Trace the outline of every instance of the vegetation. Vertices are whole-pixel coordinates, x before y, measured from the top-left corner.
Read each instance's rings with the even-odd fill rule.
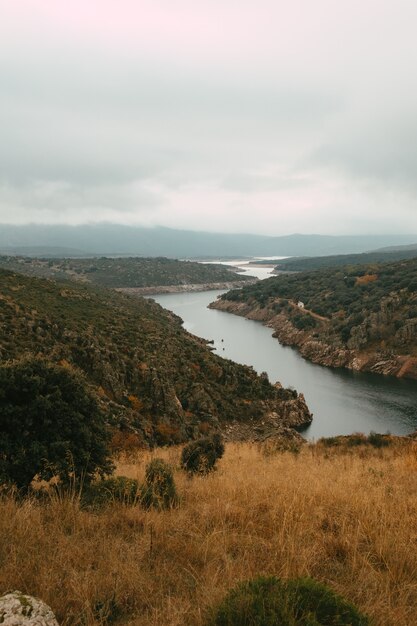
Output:
[[[72,280],[112,288],[137,288],[159,286],[197,284],[237,281],[248,281],[248,276],[236,273],[233,268],[218,264],[208,264],[157,257],[148,258],[136,257],[110,258],[106,257],[92,258],[36,258],[12,256],[0,256],[0,268],[18,272],[26,275],[59,280]]]
[[[140,498],[141,504],[147,508],[153,508],[159,510],[170,509],[178,503],[178,498],[174,481],[172,469],[163,459],[155,458],[147,466],[145,472],[145,483],[142,488]]]
[[[81,505],[95,510],[103,508],[105,506],[119,502],[128,506],[137,504],[138,500],[139,486],[138,481],[132,478],[128,478],[123,476],[116,476],[109,478],[93,482],[83,487],[81,497]]]
[[[214,619],[210,620],[209,626],[348,626],[366,626],[370,623],[366,616],[362,615],[354,606],[346,601],[329,587],[309,578],[305,578],[283,581],[275,577],[260,577],[255,579],[241,583],[228,594],[216,611]]]
[[[109,474],[112,470],[108,449],[109,434],[103,416],[95,399],[87,392],[84,381],[70,369],[49,363],[40,358],[28,358],[21,361],[13,362],[0,366],[0,481],[15,483],[18,488],[27,490],[35,475],[47,480],[57,475],[63,483],[81,481],[88,484],[96,474]]]
[[[401,260],[410,259],[417,257],[417,246],[411,248],[405,246],[394,251],[388,251],[380,250],[357,254],[349,254],[311,257],[294,257],[270,262],[276,264],[276,270],[285,271],[309,271],[331,267],[339,267],[351,265],[359,265],[381,263],[390,263]]]
[[[181,320],[152,301],[131,297],[109,290],[71,283],[57,283],[0,270],[0,357],[2,361],[19,358],[22,354],[39,354],[67,369],[82,372],[85,384],[95,396],[108,421],[125,433],[126,440],[135,433],[137,443],[170,444],[196,438],[204,424],[204,434],[217,430],[222,420],[258,418],[269,408],[280,411],[283,402],[291,401],[298,396],[294,391],[276,388],[252,369],[218,357],[208,349],[207,342],[184,331]]]
[[[181,457],[181,467],[190,473],[195,473],[206,474],[214,469],[216,462],[224,455],[224,445],[219,434],[214,435],[191,442],[184,447]]]
[[[330,587],[378,626],[409,626],[415,623],[417,584],[417,555],[414,544],[417,531],[417,456],[415,440],[397,439],[388,448],[354,447],[348,455],[336,447],[304,446],[297,457],[290,453],[264,454],[262,445],[229,444],[216,472],[190,480],[179,467],[181,447],[168,447],[118,461],[115,474],[144,482],[146,465],[157,455],[173,468],[175,483],[181,496],[181,506],[161,512],[115,501],[98,512],[79,507],[78,499],[52,496],[45,502],[29,498],[23,501],[5,493],[0,498],[0,587],[37,595],[53,608],[59,623],[74,626],[119,623],[128,626],[204,626],[213,610],[239,582],[254,578],[275,576],[283,580],[310,577]]]
[[[333,436],[334,437],[321,438],[317,441],[318,445],[327,448],[331,448],[336,447],[340,450],[350,451],[348,450],[360,446],[379,448],[387,447],[395,443],[395,437],[393,437],[389,434],[382,434],[371,431],[371,432],[368,436],[361,433],[355,433],[351,435]]]
[[[295,328],[308,332],[311,337],[335,347],[358,349],[373,349],[390,350],[394,353],[417,355],[417,258],[409,260],[386,264],[375,264],[324,269],[270,278],[259,283],[226,293],[221,298],[225,300],[246,303],[250,305],[269,309],[271,316],[281,314],[290,320]],[[296,305],[300,301],[305,305],[303,311]]]

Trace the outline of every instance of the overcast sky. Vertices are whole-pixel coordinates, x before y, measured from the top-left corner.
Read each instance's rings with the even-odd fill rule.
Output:
[[[0,0],[0,223],[78,223],[103,221],[231,232],[248,232],[279,235],[296,232],[336,234],[417,232],[417,1],[409,0],[193,0]]]

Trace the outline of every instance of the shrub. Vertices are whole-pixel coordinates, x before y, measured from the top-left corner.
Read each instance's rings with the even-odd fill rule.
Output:
[[[82,478],[87,485],[97,473],[103,476],[111,473],[113,467],[109,457],[108,447],[109,435],[103,416],[95,399],[89,392],[83,379],[72,370],[52,363],[42,358],[32,357],[0,366],[0,481],[13,482],[19,489],[27,490],[36,474],[45,481],[57,475],[63,483]]]
[[[354,433],[350,435],[342,435],[334,437],[320,438],[317,442],[325,447],[337,447],[342,450],[346,450],[350,448],[354,448],[360,446],[371,446],[375,448],[380,448],[390,446],[392,442],[392,440],[389,434],[385,435],[371,431],[368,437],[362,433]]]
[[[162,459],[154,459],[146,466],[145,477],[145,483],[141,489],[140,498],[141,504],[147,508],[155,508],[159,510],[173,508],[178,502],[178,498],[171,467]]]
[[[286,605],[285,588],[282,582],[278,579],[273,577],[269,578],[260,577],[251,581],[240,583],[235,589],[231,590],[216,611],[214,617],[208,622],[209,626],[274,626],[278,624],[284,626],[296,624],[292,621],[289,609]]]
[[[191,473],[196,473],[205,474],[213,470],[217,460],[223,456],[224,452],[224,445],[219,434],[214,435],[191,442],[184,447],[181,456],[181,467]]]
[[[313,626],[317,625],[332,626],[367,626],[369,623],[369,619],[358,611],[356,607],[337,594],[329,587],[310,578],[302,578],[291,580],[286,583],[287,590],[294,613],[296,619],[295,624],[300,624],[300,626]]]
[[[93,482],[83,490],[81,498],[81,504],[90,508],[101,508],[108,504],[115,502],[121,502],[127,505],[134,505],[138,499],[139,485],[137,480],[122,476],[114,477],[104,480]]]
[[[366,626],[370,623],[367,617],[360,614],[356,608],[338,595],[330,588],[312,579],[306,578],[289,581],[282,581],[274,577],[264,578],[259,578],[241,583],[227,595],[207,623],[211,626]]]
[[[374,447],[376,448],[380,448],[389,446],[391,444],[391,440],[389,435],[385,435],[371,431],[368,437],[368,443]]]

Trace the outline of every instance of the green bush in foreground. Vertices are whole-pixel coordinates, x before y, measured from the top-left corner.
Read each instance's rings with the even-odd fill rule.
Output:
[[[191,473],[196,473],[205,474],[213,470],[216,463],[224,454],[224,445],[219,434],[214,435],[191,442],[184,447],[181,456],[181,467]]]
[[[101,508],[109,504],[116,502],[120,502],[127,505],[132,505],[136,504],[138,500],[139,484],[137,480],[122,476],[118,476],[104,480],[96,481],[88,485],[82,493],[81,500],[81,505],[90,508]]]
[[[159,510],[172,508],[179,503],[171,467],[163,459],[154,459],[146,466],[145,477],[145,484],[141,487],[140,500],[142,505],[147,508],[155,508]]]
[[[370,621],[353,606],[327,586],[309,578],[304,578],[286,581],[273,577],[266,578],[262,577],[241,583],[227,595],[210,620],[207,626],[368,626]]]
[[[26,492],[35,476],[47,480],[57,475],[64,485],[72,482],[83,481],[86,485],[98,474],[103,476],[112,472],[113,468],[108,449],[109,433],[102,413],[95,399],[90,393],[83,378],[72,370],[52,363],[41,357],[30,357],[17,361],[0,365],[0,482],[10,482]]]

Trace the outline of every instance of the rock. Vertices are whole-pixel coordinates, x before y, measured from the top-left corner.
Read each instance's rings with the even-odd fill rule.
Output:
[[[14,591],[0,597],[0,623],[3,626],[58,626],[58,623],[51,608],[42,601],[29,595],[26,595],[18,591]]]
[[[223,437],[226,442],[244,442],[261,443],[268,441],[274,442],[274,447],[282,449],[292,449],[295,445],[300,446],[307,442],[297,431],[294,427],[284,425],[281,417],[276,412],[272,412],[264,415],[262,421],[251,419],[246,422],[239,422],[235,420],[233,422],[221,425],[221,432]]]
[[[315,336],[315,331],[297,330],[285,313],[276,314],[273,307],[262,307],[256,302],[235,302],[219,299],[208,306],[212,308],[248,318],[261,321],[266,325],[274,329],[273,337],[277,338],[282,345],[287,345],[297,348],[303,357],[314,363],[329,367],[342,367],[356,371],[370,372],[388,376],[417,379],[417,360],[409,355],[393,353],[384,349],[382,344],[376,348],[369,349],[368,343],[379,339],[379,326],[391,322],[399,298],[390,296],[381,301],[381,311],[372,313],[367,321],[352,329],[351,338],[348,342],[348,348],[340,344],[340,340],[325,329],[322,333],[320,341]],[[405,348],[417,334],[417,320],[413,318],[404,323],[396,334],[397,339],[402,342]]]
[[[127,295],[142,296],[179,293],[194,292],[198,292],[210,290],[218,290],[238,288],[242,286],[242,284],[249,285],[258,282],[258,279],[254,278],[252,279],[243,280],[241,279],[228,281],[192,284],[169,285],[165,285],[146,287],[130,287],[116,288],[115,291],[126,293]]]

